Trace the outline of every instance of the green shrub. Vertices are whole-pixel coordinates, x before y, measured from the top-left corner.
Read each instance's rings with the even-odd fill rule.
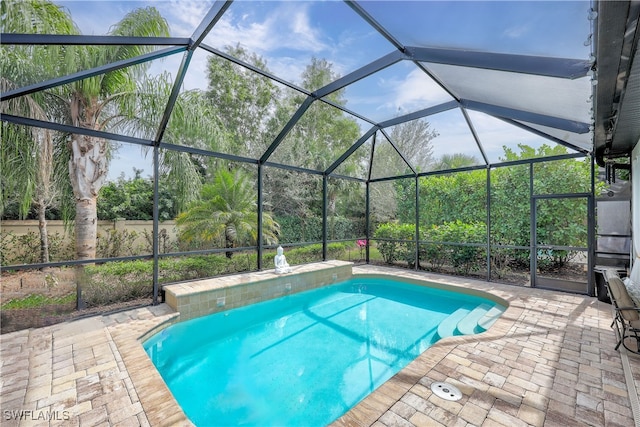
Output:
[[[21,298],[12,299],[2,304],[1,308],[2,310],[15,309],[19,309],[40,308],[45,306],[58,305],[66,305],[72,302],[75,302],[76,294],[72,293],[64,296],[55,297],[51,297],[39,294],[31,294]]]
[[[388,239],[396,241],[377,240],[376,243],[377,248],[386,263],[390,264],[398,260],[405,260],[410,266],[415,265],[415,224],[410,224],[384,223],[378,226],[374,234],[374,239]]]
[[[111,262],[99,265],[85,266],[85,279],[82,286],[82,298],[88,306],[97,306],[128,301],[151,296],[153,291],[153,265],[151,260],[137,260],[133,261],[127,261]]]
[[[39,233],[31,231],[23,235],[17,235],[13,232],[2,231],[0,234],[0,264],[4,265],[27,264],[40,263],[41,245]],[[75,259],[75,252],[73,234],[68,238],[58,232],[48,235],[49,245],[49,258],[51,262],[71,260]]]
[[[425,253],[426,259],[434,265],[442,266],[444,264],[450,264],[458,273],[467,274],[471,271],[477,271],[484,252],[484,248],[479,246],[456,245],[453,243],[482,243],[486,242],[486,225],[481,222],[476,222],[466,223],[459,220],[448,222],[441,225],[434,226],[425,233],[425,239],[434,242],[443,242],[431,246]]]
[[[223,274],[227,270],[228,258],[218,255],[197,255],[193,256],[161,259],[159,263],[159,283],[168,283],[195,279]]]
[[[126,256],[133,256],[138,254],[142,249],[141,245],[136,245],[135,242],[138,237],[137,233],[134,231],[112,229],[105,232],[98,232],[96,246],[96,254],[98,258],[110,258]]]
[[[177,239],[172,239],[166,229],[160,229],[158,233],[158,250],[160,254],[168,253],[179,250],[179,245]],[[153,243],[153,234],[147,230],[143,228],[142,233],[145,241],[144,253],[152,253]]]
[[[501,279],[505,277],[511,270],[511,265],[516,258],[517,252],[519,250],[513,249],[494,247],[492,247],[491,252],[491,268],[492,274],[495,274],[497,278]]]
[[[304,242],[321,241],[323,237],[322,234],[322,217],[317,217],[279,216],[275,218],[280,225],[280,243]],[[365,235],[365,219],[361,217],[359,218],[348,218],[341,216],[332,216],[327,219],[328,223],[328,240],[338,240],[354,238]]]

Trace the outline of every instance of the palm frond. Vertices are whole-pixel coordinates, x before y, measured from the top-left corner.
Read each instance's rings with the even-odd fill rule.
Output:
[[[216,173],[212,183],[203,185],[199,200],[193,203],[187,211],[180,214],[177,223],[184,236],[202,240],[213,237],[218,239],[225,238],[227,247],[249,245],[256,244],[258,216],[256,194],[253,184],[246,173],[241,169],[230,171],[225,168],[219,168]],[[276,243],[279,226],[268,213],[263,213],[263,235],[268,244]]]

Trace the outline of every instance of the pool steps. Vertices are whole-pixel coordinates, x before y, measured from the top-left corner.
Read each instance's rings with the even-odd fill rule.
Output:
[[[453,313],[441,322],[438,327],[438,335],[443,338],[455,335],[457,324],[465,317],[469,314],[471,310],[463,308],[460,308]]]
[[[491,327],[506,309],[500,305],[482,304],[473,309],[461,308],[457,310],[442,321],[438,327],[438,335],[442,338],[453,336],[465,335],[469,335],[483,332]]]
[[[486,330],[490,328],[504,312],[506,308],[500,305],[494,305],[478,322],[478,326],[484,330]]]

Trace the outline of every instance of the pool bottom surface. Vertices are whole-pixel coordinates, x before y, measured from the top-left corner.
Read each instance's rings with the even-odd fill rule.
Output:
[[[486,301],[481,298],[383,279],[353,279],[347,282],[173,325],[147,341],[144,346],[170,389],[189,418],[198,426],[222,425],[318,426],[327,425],[339,417],[419,355],[438,339],[437,330],[439,323],[461,307],[471,309]]]

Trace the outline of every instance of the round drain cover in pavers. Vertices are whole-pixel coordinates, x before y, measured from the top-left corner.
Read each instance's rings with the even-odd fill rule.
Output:
[[[430,388],[435,395],[446,400],[452,401],[456,401],[462,399],[462,394],[460,390],[456,387],[450,384],[442,382],[433,382]]]

